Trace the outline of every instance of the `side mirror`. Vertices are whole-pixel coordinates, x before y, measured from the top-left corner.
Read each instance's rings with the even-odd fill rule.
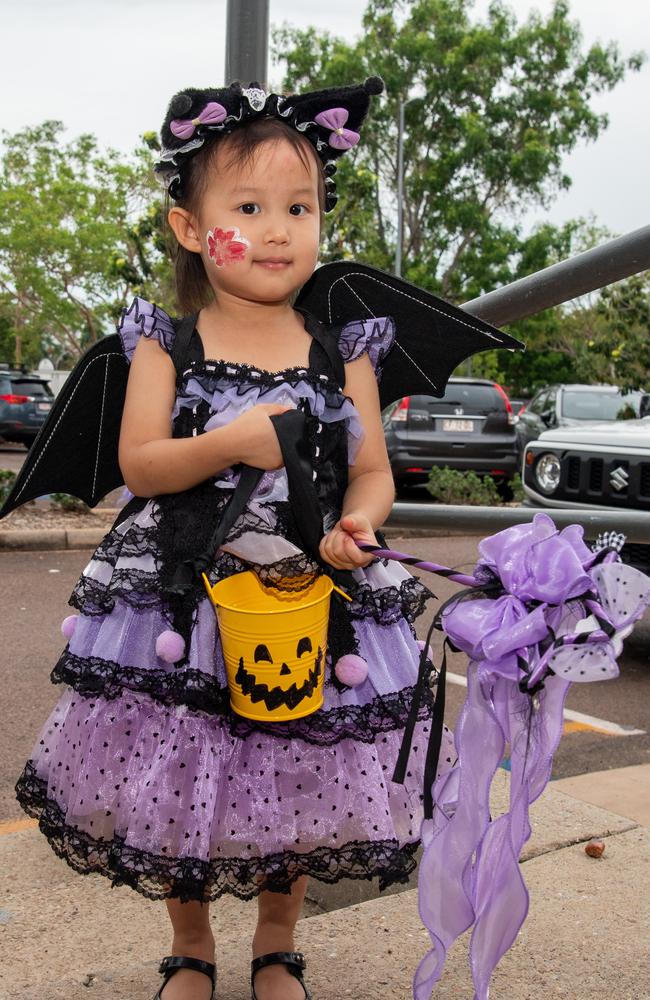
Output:
[[[555,412],[553,409],[547,409],[541,413],[541,418],[548,428],[554,425],[556,421]]]

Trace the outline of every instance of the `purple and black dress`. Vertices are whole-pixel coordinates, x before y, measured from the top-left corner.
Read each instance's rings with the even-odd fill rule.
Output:
[[[404,783],[391,781],[416,688],[420,652],[413,624],[433,595],[399,563],[382,558],[349,573],[350,602],[338,600],[328,636],[323,706],[313,714],[286,722],[256,722],[232,712],[216,615],[202,582],[182,598],[170,599],[165,581],[176,560],[201,548],[228,501],[241,473],[231,467],[189,491],[131,500],[88,561],[68,601],[79,613],[73,633],[50,676],[66,688],[41,730],[15,789],[19,803],[38,823],[55,852],[80,873],[97,872],[154,899],[211,900],[226,892],[248,900],[264,889],[288,893],[294,879],[304,874],[327,883],[378,876],[380,889],[406,880],[415,867],[423,812],[423,776],[433,708],[431,683],[424,685]],[[193,329],[186,365],[179,373],[172,423],[173,437],[195,434],[226,424],[255,403],[279,402],[308,412],[310,456],[325,532],[339,519],[348,473],[364,433],[358,412],[337,378],[320,336],[305,318],[312,340],[309,367],[272,372],[204,357],[199,333]],[[303,550],[284,468],[265,473],[206,571],[210,583],[251,568],[270,584],[315,568]],[[129,360],[140,336],[154,338],[171,355],[178,326],[163,310],[138,297],[123,314],[118,331]],[[345,362],[368,352],[378,377],[395,332],[392,319],[352,322],[338,331],[338,351]],[[368,663],[368,678],[354,687],[340,682],[333,667],[346,652],[362,657]],[[174,663],[156,653],[156,638],[171,628],[185,637],[185,654]],[[444,728],[438,775],[453,768],[456,754],[450,732]]]

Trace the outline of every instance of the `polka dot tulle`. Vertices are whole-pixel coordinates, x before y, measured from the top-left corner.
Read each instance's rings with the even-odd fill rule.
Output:
[[[414,866],[413,853],[419,839],[422,804],[422,766],[431,724],[423,720],[416,726],[409,769],[403,786],[391,780],[401,738],[399,729],[380,736],[374,745],[344,739],[332,748],[313,747],[299,740],[235,739],[219,719],[179,706],[173,710],[139,694],[118,699],[85,698],[68,688],[38,735],[36,754],[23,773],[16,788],[24,809],[40,819],[41,828],[58,854],[79,871],[104,873],[115,884],[128,884],[150,898],[212,899],[226,891],[248,899],[264,888],[288,892],[292,881],[303,873],[326,881],[379,876],[381,887],[407,879]],[[448,769],[454,760],[453,741],[445,729],[439,774]]]

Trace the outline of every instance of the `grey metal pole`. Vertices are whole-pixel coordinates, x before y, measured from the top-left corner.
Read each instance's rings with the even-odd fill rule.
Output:
[[[225,85],[237,80],[246,85],[254,80],[265,89],[267,85],[268,62],[269,0],[228,0],[227,9],[225,76]]]
[[[398,154],[397,177],[397,232],[395,256],[395,276],[401,276],[402,266],[403,232],[403,219],[404,157],[403,153],[405,116],[404,112],[405,102],[400,99],[398,118]]]
[[[650,268],[650,224],[567,260],[558,263],[464,304],[462,308],[473,315],[497,326],[501,326],[537,313],[542,310],[570,300],[590,291]]]
[[[488,507],[396,502],[383,526],[394,531],[417,529],[428,534],[443,534],[494,533],[516,524],[529,523],[537,513],[543,512],[549,515],[559,529],[573,523],[582,524],[589,539],[595,538],[600,532],[613,530],[622,531],[630,543],[650,544],[650,518],[646,511],[627,509],[569,509],[518,507]]]

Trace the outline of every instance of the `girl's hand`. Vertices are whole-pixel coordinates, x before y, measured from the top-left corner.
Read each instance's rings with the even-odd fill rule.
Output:
[[[282,413],[294,407],[277,403],[255,404],[226,425],[232,432],[233,449],[237,461],[256,468],[267,470],[276,470],[284,465],[282,454],[275,429],[269,416]]]
[[[325,535],[320,543],[319,549],[321,557],[336,569],[353,569],[367,565],[375,558],[373,554],[362,552],[355,543],[353,539],[378,545],[371,523],[364,514],[349,514],[342,517],[330,532]]]

